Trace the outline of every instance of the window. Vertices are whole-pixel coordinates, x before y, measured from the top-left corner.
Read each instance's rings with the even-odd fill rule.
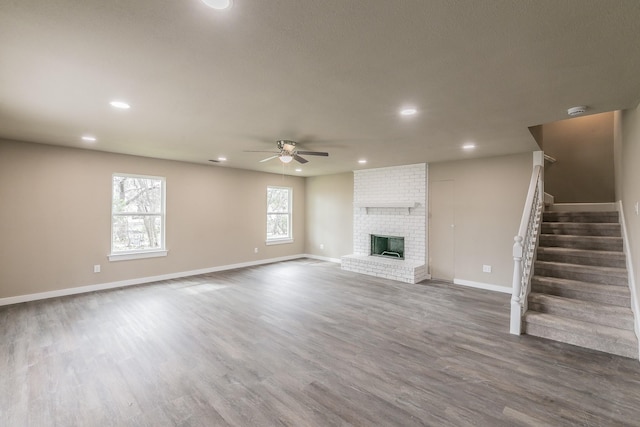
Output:
[[[292,189],[284,187],[267,187],[267,244],[289,243],[293,241],[292,234]]]
[[[161,177],[134,175],[114,174],[112,178],[112,208],[111,231],[111,253],[109,257],[110,261],[160,256],[166,256],[165,243],[165,179]]]

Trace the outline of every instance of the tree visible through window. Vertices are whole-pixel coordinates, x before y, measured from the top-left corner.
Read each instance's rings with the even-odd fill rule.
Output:
[[[119,253],[131,253],[158,250],[164,250],[164,219],[165,215],[164,208],[164,178],[158,177],[114,174],[112,182],[112,254]]]
[[[267,241],[290,240],[292,237],[292,189],[284,187],[267,187]]]

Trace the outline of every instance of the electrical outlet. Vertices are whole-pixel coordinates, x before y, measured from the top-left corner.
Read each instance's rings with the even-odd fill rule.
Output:
[[[101,271],[101,267],[98,263],[98,265],[94,265],[94,268],[93,269],[94,273],[100,273]]]
[[[491,273],[492,271],[492,266],[490,265],[483,265],[483,269],[482,271],[486,273]]]
[[[635,207],[635,211],[636,215],[640,215],[639,208],[639,206],[640,202],[636,202]]]
[[[320,249],[323,250],[324,248],[324,244],[320,244]]]
[[[255,248],[254,249],[254,253],[256,253],[256,255],[259,251],[257,247]]]

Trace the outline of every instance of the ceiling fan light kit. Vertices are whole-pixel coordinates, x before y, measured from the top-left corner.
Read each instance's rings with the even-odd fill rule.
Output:
[[[294,158],[290,155],[286,154],[283,154],[279,156],[279,158],[281,162],[286,164],[291,162],[293,159]]]

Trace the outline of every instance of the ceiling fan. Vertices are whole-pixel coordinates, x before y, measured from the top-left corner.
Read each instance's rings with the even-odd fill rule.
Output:
[[[297,144],[295,141],[287,140],[276,140],[278,152],[269,151],[244,151],[247,152],[261,152],[274,153],[274,155],[259,161],[264,162],[277,158],[279,158],[282,163],[290,163],[293,159],[302,164],[306,163],[309,161],[299,155],[304,155],[323,156],[327,157],[329,155],[327,152],[305,151],[295,149]]]

